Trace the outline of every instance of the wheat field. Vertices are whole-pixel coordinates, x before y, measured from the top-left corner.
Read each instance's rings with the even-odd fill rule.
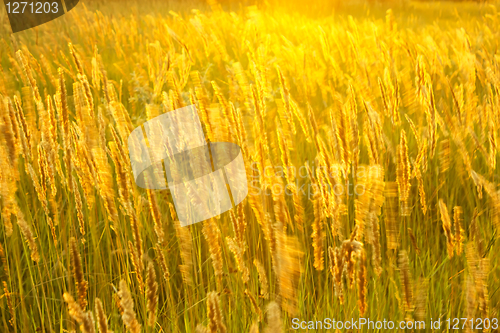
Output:
[[[412,3],[334,8],[316,15],[274,5],[229,7],[212,0],[208,5],[191,2],[83,2],[65,16],[37,28],[12,35],[4,12],[0,24],[0,191],[1,205],[0,250],[0,332],[294,332],[293,320],[370,318],[374,320],[425,321],[459,318],[500,318],[500,297],[500,170],[500,12],[498,3]],[[169,190],[144,190],[134,183],[126,139],[133,129],[158,115],[195,104],[209,142],[235,142],[242,148],[250,193],[241,204],[219,216],[185,227],[180,226]],[[316,327],[297,331],[319,332],[334,331]],[[482,331],[465,324],[463,331]],[[448,331],[427,327],[421,331]],[[350,331],[368,332],[368,327]]]

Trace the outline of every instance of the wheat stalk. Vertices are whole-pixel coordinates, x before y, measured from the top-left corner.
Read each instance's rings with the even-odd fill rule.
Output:
[[[78,299],[80,307],[84,310],[87,305],[87,295],[88,283],[85,279],[82,265],[80,253],[78,251],[76,240],[75,238],[71,238],[70,243],[70,247],[71,259],[73,275],[75,280],[75,284],[78,294]]]
[[[236,264],[237,262],[238,271],[242,274],[241,276],[243,283],[247,284],[249,280],[250,276],[250,274],[249,270],[244,261],[243,254],[243,250],[241,247],[233,238],[227,237],[226,240],[228,247],[233,254],[235,258]]]
[[[260,287],[261,285],[260,293],[263,298],[268,299],[269,297],[269,288],[267,276],[265,268],[262,264],[258,259],[254,259],[254,261],[253,262],[257,270],[259,277]]]
[[[403,130],[401,130],[400,143],[398,153],[397,184],[398,182],[399,199],[402,204],[402,215],[407,216],[410,214],[408,205],[408,201],[410,193],[411,186],[410,179],[410,173],[411,175],[408,153],[408,149],[406,136],[406,132]]]
[[[227,330],[225,325],[223,322],[224,319],[221,310],[220,305],[220,301],[217,293],[212,291],[212,292],[208,293],[207,298],[207,304],[208,312],[207,310],[209,321],[209,326],[208,328],[210,333],[226,333]]]
[[[462,253],[462,244],[464,240],[463,233],[464,231],[462,227],[463,221],[463,208],[459,206],[455,206],[453,210],[454,211],[454,215],[453,221],[455,234],[454,241],[455,239],[456,251],[457,255],[461,255]]]
[[[95,310],[97,321],[99,332],[100,333],[112,333],[112,332],[108,330],[107,320],[106,315],[104,311],[102,302],[99,298],[95,298]]]
[[[360,258],[358,266],[357,283],[358,281],[358,305],[359,311],[361,316],[364,316],[367,310],[368,305],[367,302],[367,286],[368,282],[367,269],[367,265],[366,254],[363,248],[360,252],[359,256]]]
[[[221,246],[220,244],[221,238],[219,230],[215,221],[216,220],[212,218],[203,222],[203,227],[202,231],[209,246],[210,256],[212,260],[212,264],[214,269],[215,275],[219,277],[222,275],[222,270],[223,264],[222,259]]]
[[[6,281],[2,281],[3,286],[4,294],[6,298],[7,304],[11,318],[10,320],[9,318],[9,323],[12,327],[16,328],[16,318],[13,303],[12,299],[11,294],[8,289],[8,286]]]
[[[454,251],[455,241],[454,236],[452,232],[452,226],[450,218],[447,207],[443,200],[441,198],[439,201],[439,207],[444,230],[447,241],[447,246],[448,254],[449,258],[453,257]]]
[[[24,215],[17,206],[16,209],[17,223],[19,227],[21,232],[25,239],[31,252],[31,259],[36,262],[40,261],[40,256],[36,242],[31,228],[25,220]]]
[[[123,311],[122,315],[122,319],[129,332],[133,333],[137,333],[141,332],[141,326],[136,318],[136,314],[134,310],[134,302],[131,295],[125,280],[121,280],[119,284],[119,288],[118,295],[120,299],[120,304]]]
[[[408,256],[406,251],[402,250],[399,254],[399,258],[398,263],[399,265],[400,275],[403,291],[403,300],[404,310],[407,314],[414,311],[413,294],[413,281],[410,270]]]
[[[283,325],[281,319],[281,313],[279,305],[275,302],[273,301],[268,304],[266,309],[267,315],[267,319],[268,325],[264,331],[266,333],[282,333],[283,331]]]
[[[77,321],[80,325],[80,330],[84,333],[95,333],[95,325],[93,317],[91,311],[85,312],[80,306],[73,298],[70,294],[64,292],[63,297],[66,303],[68,303],[68,307],[70,316]]]
[[[154,327],[156,320],[156,312],[158,301],[158,285],[156,281],[156,274],[153,263],[151,261],[148,265],[147,270],[146,284],[147,288],[146,293],[148,313],[149,313],[147,322],[149,326]]]
[[[315,269],[319,271],[323,270],[324,266],[323,249],[323,223],[322,210],[320,198],[320,194],[315,194],[313,199],[314,213],[313,232],[311,236],[313,241],[314,255],[314,265]]]

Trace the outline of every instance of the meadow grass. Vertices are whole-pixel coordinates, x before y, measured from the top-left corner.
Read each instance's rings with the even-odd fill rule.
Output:
[[[0,142],[1,184],[0,279],[3,283],[0,298],[0,331],[5,332],[200,332],[292,332],[292,318],[307,320],[366,318],[397,321],[460,318],[499,318],[499,275],[500,189],[499,154],[500,104],[499,7],[497,3],[417,3],[347,6],[301,11],[289,4],[251,6],[190,2],[83,2],[67,15],[34,29],[12,35],[4,12],[0,21]],[[126,141],[131,130],[153,117],[194,103],[210,142],[233,141],[243,148],[250,194],[239,206],[215,218],[186,227],[180,227],[169,191],[148,191],[135,186]],[[351,195],[334,191],[351,187]],[[282,172],[296,168],[301,174]]]

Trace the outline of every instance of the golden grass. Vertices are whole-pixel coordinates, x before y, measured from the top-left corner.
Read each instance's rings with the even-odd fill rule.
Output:
[[[286,11],[278,5],[241,7],[232,12],[214,0],[193,10],[194,3],[125,6],[115,3],[82,3],[67,15],[40,27],[10,36],[4,18],[0,35],[0,190],[1,205],[0,269],[0,332],[265,332],[274,333],[290,331],[292,319],[311,320],[369,317],[373,320],[420,320],[500,316],[499,276],[500,194],[499,150],[500,116],[499,4],[445,4],[407,3],[390,8],[360,5],[314,16]],[[152,117],[192,104],[196,106],[208,142],[229,141],[241,146],[249,185],[249,196],[231,212],[182,228],[169,191],[141,190],[134,183],[127,145],[129,132]],[[191,197],[200,206],[208,198]]]

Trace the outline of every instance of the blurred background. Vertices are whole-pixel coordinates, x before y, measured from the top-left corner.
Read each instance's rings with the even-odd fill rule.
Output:
[[[328,16],[334,11],[360,11],[361,8],[374,10],[392,8],[407,8],[413,4],[419,6],[434,3],[440,3],[444,5],[443,7],[453,10],[453,4],[458,3],[469,3],[472,5],[481,7],[490,5],[499,2],[495,0],[449,0],[445,1],[425,0],[311,0],[307,1],[301,0],[152,0],[148,1],[142,0],[81,0],[85,3],[91,3],[94,5],[104,5],[112,2],[129,5],[132,3],[140,7],[146,3],[157,8],[165,7],[182,10],[188,7],[199,9],[209,8],[215,6],[222,6],[223,10],[237,11],[249,6],[256,6],[261,9],[297,11],[303,14],[318,16]]]

